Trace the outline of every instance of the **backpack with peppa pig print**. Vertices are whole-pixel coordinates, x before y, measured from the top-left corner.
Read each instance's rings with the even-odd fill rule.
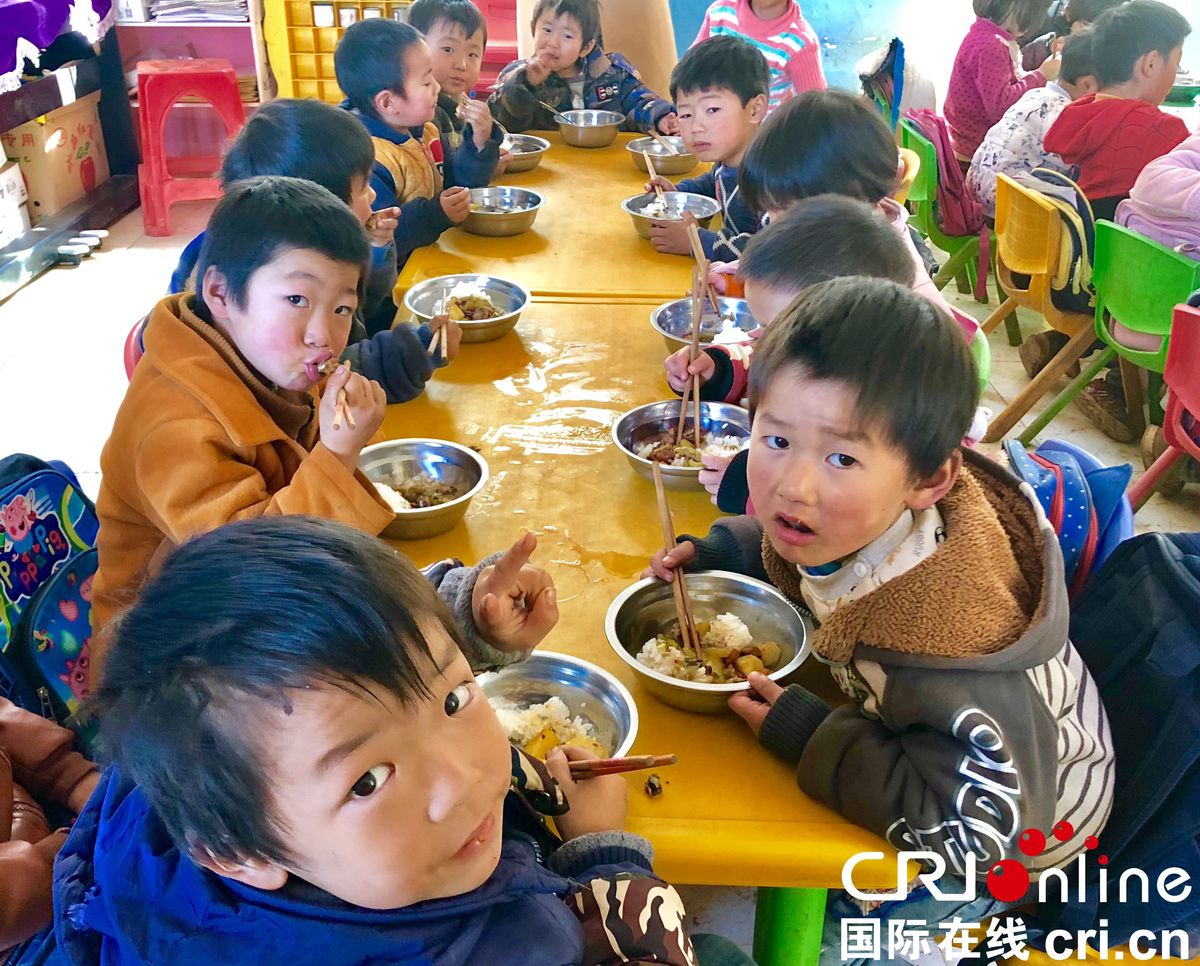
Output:
[[[47,463],[23,453],[0,459],[0,694],[18,705],[68,726],[83,737],[86,730],[80,714],[82,699],[87,696],[90,655],[90,606],[92,581],[96,568],[95,543],[98,527],[94,506],[82,491],[72,471],[62,463]]]

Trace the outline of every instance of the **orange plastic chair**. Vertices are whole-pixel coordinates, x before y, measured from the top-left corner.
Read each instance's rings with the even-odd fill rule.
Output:
[[[1036,192],[1023,187],[1004,174],[997,178],[996,220],[997,250],[997,278],[1007,300],[980,325],[985,333],[992,331],[1019,305],[1042,314],[1050,328],[1069,336],[1069,342],[1011,403],[991,423],[986,441],[994,442],[1003,438],[1017,423],[1086,352],[1095,340],[1093,316],[1089,313],[1063,311],[1051,300],[1051,279],[1058,264],[1062,227],[1059,212],[1049,201]],[[1022,286],[1016,280],[1015,275],[1028,276],[1028,283]]]
[[[1162,429],[1167,449],[1128,491],[1128,496],[1135,510],[1144,505],[1167,473],[1185,455],[1200,461],[1200,309],[1180,304],[1174,311],[1164,371],[1164,380],[1169,392],[1168,401]]]
[[[920,170],[921,164],[920,157],[917,152],[907,148],[901,148],[899,152],[900,158],[904,165],[904,171],[899,185],[893,194],[893,198],[902,205],[906,203],[910,192]]]

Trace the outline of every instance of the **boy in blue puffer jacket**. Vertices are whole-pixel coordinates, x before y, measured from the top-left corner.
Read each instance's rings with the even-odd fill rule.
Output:
[[[391,328],[397,310],[392,294],[397,275],[395,246],[392,237],[398,212],[394,209],[371,212],[374,195],[370,180],[375,160],[373,143],[360,124],[343,110],[313,99],[278,99],[263,106],[246,122],[225,157],[220,174],[225,185],[256,176],[276,175],[299,178],[320,184],[349,205],[367,227],[372,243],[372,258],[361,305],[351,329],[349,344],[341,358],[384,389],[389,404],[406,402],[420,395],[436,368],[443,366],[457,353],[460,332],[456,323],[438,319],[434,325],[447,325],[448,349],[431,357],[426,353],[434,332],[428,324],[415,329],[404,324]],[[169,294],[177,294],[193,287],[196,264],[205,237],[203,232],[186,245],[171,279]]]
[[[609,110],[625,116],[622,130],[675,135],[680,129],[674,106],[643,83],[635,67],[619,54],[602,50],[599,0],[539,0],[533,14],[534,55],[528,59],[515,61],[503,69],[488,103],[495,120],[510,131],[558,129],[553,114],[540,102],[545,102],[561,112],[577,109]]]
[[[651,872],[649,842],[622,831],[628,787],[619,775],[574,781],[568,762],[592,755],[576,749],[554,749],[543,763],[514,750],[474,675],[482,660],[429,583],[405,558],[370,536],[331,521],[282,516],[242,521],[201,536],[177,549],[115,628],[97,698],[104,745],[113,763],[79,819],[55,867],[55,930],[40,947],[46,962],[116,966],[234,962],[305,964],[611,964],[629,962],[696,964],[679,895]],[[229,568],[234,559],[254,559],[251,568]]]

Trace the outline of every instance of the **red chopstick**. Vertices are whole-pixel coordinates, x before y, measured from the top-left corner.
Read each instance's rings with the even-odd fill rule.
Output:
[[[573,778],[588,778],[669,766],[677,763],[677,755],[655,756],[651,755],[617,758],[571,761],[568,765]]]

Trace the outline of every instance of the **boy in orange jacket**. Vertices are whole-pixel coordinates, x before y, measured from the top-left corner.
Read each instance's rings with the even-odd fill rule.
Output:
[[[321,186],[294,178],[264,177],[234,183],[213,212],[198,263],[196,293],[167,296],[151,313],[144,335],[145,353],[135,372],[101,458],[103,479],[97,503],[99,564],[93,591],[93,627],[98,630],[133,599],[167,552],[190,537],[236,520],[274,514],[304,514],[336,520],[377,536],[393,518],[392,510],[357,466],[360,452],[378,431],[386,409],[382,387],[340,366],[327,378],[320,372],[344,350],[371,254],[365,228],[346,205]],[[491,660],[502,665],[518,658],[514,652],[536,645],[558,618],[551,579],[526,563],[537,542],[527,535],[502,558],[474,568],[438,565],[439,592],[466,627],[478,631]],[[348,418],[336,419],[335,403],[344,391]]]

